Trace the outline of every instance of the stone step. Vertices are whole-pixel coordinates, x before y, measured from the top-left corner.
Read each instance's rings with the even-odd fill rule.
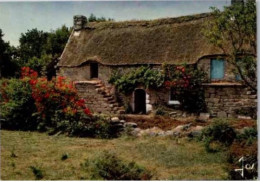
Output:
[[[90,106],[88,107],[93,107],[93,110],[95,107],[95,112],[100,113],[102,113],[121,114],[125,112],[123,107],[121,106],[120,105],[111,93],[110,90],[111,92],[112,86],[108,87],[103,84],[101,80],[92,80],[88,81],[80,81],[76,83],[76,87],[78,90],[82,98],[86,99],[86,104]]]
[[[98,88],[104,87],[104,85],[100,83],[99,83],[94,86]]]

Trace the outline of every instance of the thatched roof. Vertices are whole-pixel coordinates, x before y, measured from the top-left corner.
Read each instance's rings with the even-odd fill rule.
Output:
[[[205,20],[211,18],[210,14],[198,14],[200,15],[187,16],[154,20],[150,21],[137,21],[115,22],[88,23],[83,31],[73,31],[70,38],[57,66],[78,66],[88,61],[98,61],[103,64],[110,65],[122,65],[145,64],[160,64],[164,63],[173,64],[192,64],[197,62],[201,57],[209,55],[221,53],[221,51],[211,45],[202,34],[201,30],[204,25]]]

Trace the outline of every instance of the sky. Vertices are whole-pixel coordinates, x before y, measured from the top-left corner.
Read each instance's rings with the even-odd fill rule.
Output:
[[[0,30],[1,28],[4,34],[3,40],[11,42],[9,43],[15,46],[19,45],[19,38],[21,34],[36,27],[38,30],[49,31],[54,30],[63,25],[70,27],[73,25],[73,15],[83,15],[88,16],[92,13],[98,17],[103,16],[107,18],[112,18],[116,21],[133,20],[146,20],[170,17],[175,17],[206,12],[210,12],[210,7],[217,7],[222,10],[224,6],[230,5],[230,0],[186,0],[184,1],[72,1],[61,1],[53,2],[55,1],[33,2],[0,2]]]

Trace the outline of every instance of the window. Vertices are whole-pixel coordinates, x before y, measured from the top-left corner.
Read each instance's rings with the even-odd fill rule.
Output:
[[[98,78],[98,63],[91,63],[90,66],[90,78]]]
[[[216,59],[212,59],[211,62],[210,71],[210,75],[211,79],[216,80],[225,78],[224,77],[224,73],[225,61],[223,60]]]
[[[172,87],[170,90],[169,102],[167,103],[170,105],[180,105],[180,103],[177,99],[177,94]]]

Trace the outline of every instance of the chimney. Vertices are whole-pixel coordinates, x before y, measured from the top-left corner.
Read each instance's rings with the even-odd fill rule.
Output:
[[[74,16],[74,30],[76,31],[80,31],[78,30],[84,29],[85,25],[86,25],[87,19],[85,16],[81,15],[78,15]]]

